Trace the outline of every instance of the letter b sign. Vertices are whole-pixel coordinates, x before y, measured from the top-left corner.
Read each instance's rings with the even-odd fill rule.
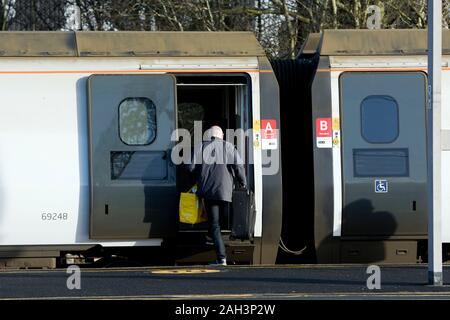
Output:
[[[316,133],[317,137],[330,137],[332,136],[331,123],[331,118],[317,118],[316,121]]]

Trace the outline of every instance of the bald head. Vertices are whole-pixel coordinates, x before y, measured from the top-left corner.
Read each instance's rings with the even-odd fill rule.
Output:
[[[223,133],[222,129],[218,126],[212,126],[209,130],[209,135],[211,138],[213,137],[221,139],[223,139],[224,134]]]

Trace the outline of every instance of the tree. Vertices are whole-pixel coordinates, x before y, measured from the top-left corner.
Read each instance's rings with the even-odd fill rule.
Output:
[[[13,0],[15,1],[10,1],[15,14],[10,23],[9,30],[29,30],[33,31],[44,30],[61,30],[65,25],[66,21],[65,12],[67,4],[66,0]]]
[[[329,29],[358,29],[367,27],[367,20],[371,14],[368,9],[372,4],[380,7],[382,15],[381,28],[426,28],[426,0],[189,0],[24,0],[0,0],[0,25],[3,30],[70,30],[68,23],[68,7],[76,5],[80,12],[82,30],[97,30],[112,31],[116,30],[189,31],[253,31],[270,57],[289,58],[295,57],[309,33]],[[450,1],[444,1],[444,13],[450,11]],[[448,28],[450,21],[448,13],[443,20],[444,27]]]
[[[0,0],[0,25],[1,31],[9,30],[12,18],[15,12],[14,13],[13,4],[14,0]]]

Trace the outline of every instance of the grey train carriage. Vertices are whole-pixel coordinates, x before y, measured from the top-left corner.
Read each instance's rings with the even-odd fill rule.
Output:
[[[289,62],[275,61],[274,69],[280,83],[281,115],[283,134],[282,146],[283,150],[283,170],[297,173],[290,175],[291,182],[284,180],[283,207],[298,208],[293,213],[284,211],[282,237],[295,248],[309,247],[311,260],[320,263],[368,263],[372,262],[411,263],[427,261],[427,145],[426,122],[427,90],[427,30],[327,30],[320,34],[312,34],[304,46],[298,60]],[[450,97],[450,31],[443,30],[442,119],[442,234],[446,259],[450,240]],[[294,157],[287,145],[292,145],[294,138],[301,156]],[[294,236],[292,231],[285,232],[286,225],[296,225],[303,231]],[[299,184],[306,186],[306,191],[299,192]],[[294,202],[303,195],[300,206]]]
[[[1,32],[0,39],[0,259],[2,266],[55,266],[58,262],[93,262],[99,257],[126,256],[143,257],[156,263],[176,263],[203,262],[214,259],[214,250],[204,245],[205,225],[183,225],[178,222],[179,193],[189,190],[191,180],[183,169],[172,162],[171,151],[176,143],[171,135],[177,127],[192,130],[194,121],[201,121],[204,130],[211,125],[221,125],[223,129],[254,129],[252,134],[239,137],[247,160],[245,168],[249,184],[255,195],[256,218],[253,239],[246,241],[228,240],[231,213],[221,221],[230,263],[274,264],[276,258],[281,226],[281,168],[266,162],[281,157],[279,134],[261,136],[261,123],[269,122],[276,133],[279,129],[278,84],[263,49],[251,33],[243,32]]]
[[[320,34],[311,34],[297,59],[269,62],[263,50],[251,32],[2,32],[0,37],[0,261],[3,266],[55,266],[57,261],[106,261],[112,256],[144,257],[154,263],[201,263],[214,259],[214,250],[204,244],[205,225],[185,225],[178,222],[178,196],[192,185],[191,178],[182,168],[172,163],[170,155],[175,143],[171,133],[179,127],[192,131],[194,120],[202,120],[203,129],[217,123],[224,129],[253,129],[252,133],[236,139],[244,148],[246,174],[255,196],[256,217],[253,239],[247,241],[229,240],[231,209],[221,222],[230,262],[238,264],[311,263],[366,263],[371,262],[408,263],[426,261],[427,219],[426,105],[427,97],[426,30],[327,30]],[[450,96],[445,88],[450,82],[450,32],[443,31],[443,55],[442,182],[443,200],[442,233],[445,250],[450,239],[450,188]],[[267,124],[276,130],[269,134]]]

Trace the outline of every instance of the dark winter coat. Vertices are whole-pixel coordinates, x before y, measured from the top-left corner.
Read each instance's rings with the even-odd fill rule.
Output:
[[[212,140],[203,142],[201,146],[194,151],[192,162],[188,167],[190,171],[195,173],[198,186],[197,195],[207,200],[220,200],[230,202],[232,201],[232,196],[234,177],[241,186],[247,186],[244,168],[241,157],[235,147],[230,143],[224,140],[217,138],[212,138]]]

